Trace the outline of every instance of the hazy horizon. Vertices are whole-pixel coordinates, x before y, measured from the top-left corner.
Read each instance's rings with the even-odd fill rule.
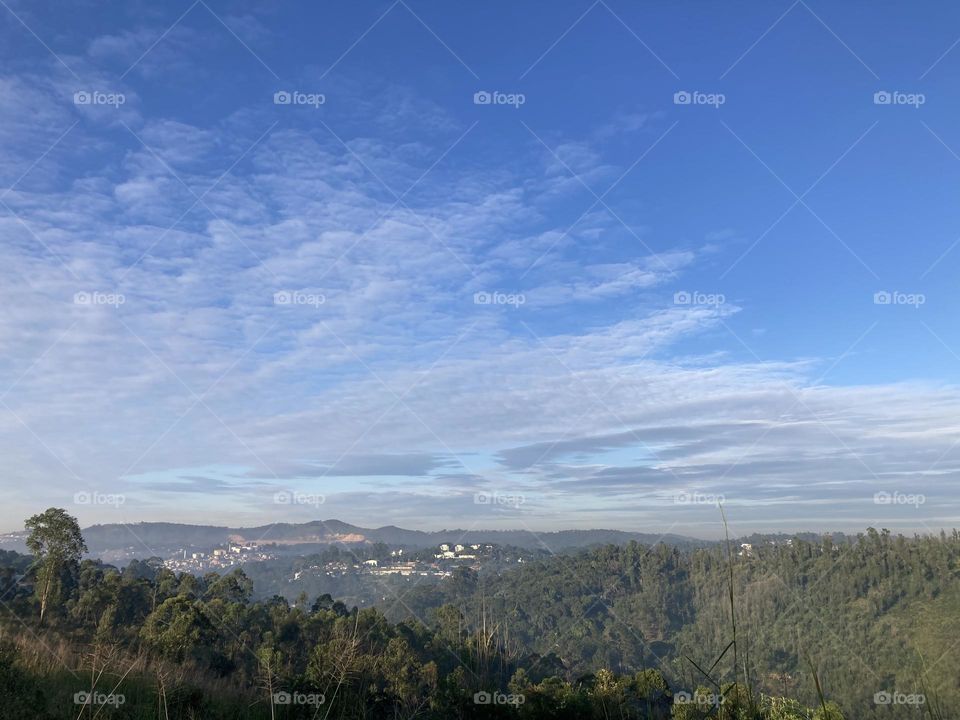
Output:
[[[842,533],[851,536],[865,533],[871,527],[877,530],[886,529],[895,535],[914,536],[932,536],[952,530],[952,528],[914,527],[882,525],[878,526],[818,527],[815,521],[798,520],[796,527],[765,526],[760,522],[739,522],[728,515],[726,529],[722,520],[695,523],[683,526],[674,525],[667,528],[655,526],[618,526],[590,525],[563,527],[540,526],[535,522],[529,524],[519,523],[488,524],[466,523],[459,526],[426,525],[402,525],[355,522],[338,517],[286,520],[258,524],[253,522],[218,523],[180,519],[168,520],[142,520],[125,517],[106,522],[80,524],[85,528],[108,525],[134,526],[138,524],[161,524],[216,527],[234,529],[256,529],[286,524],[297,525],[314,523],[323,526],[333,522],[341,522],[361,529],[376,530],[389,527],[426,533],[512,532],[528,533],[535,538],[540,533],[575,531],[608,531],[657,535],[662,537],[679,536],[696,540],[718,541],[723,540],[727,531],[731,539],[743,537],[753,534],[773,534],[794,535],[809,534],[824,535]],[[0,529],[0,534],[24,533],[22,526],[9,529]],[[262,539],[269,543],[270,537],[268,532]]]
[[[722,501],[734,532],[861,531],[867,527],[927,533],[960,525],[960,375],[958,211],[952,189],[960,173],[954,20],[960,8],[922,15],[899,7],[792,5],[758,8],[560,2],[548,8],[398,2],[270,9],[250,2],[160,6],[8,2],[0,11],[0,344],[1,527],[19,531],[25,518],[50,506],[65,508],[83,524],[152,521],[244,526],[337,517],[365,527],[551,530],[607,528],[716,538],[722,535],[717,502]]]

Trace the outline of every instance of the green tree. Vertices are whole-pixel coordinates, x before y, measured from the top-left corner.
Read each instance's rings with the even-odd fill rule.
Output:
[[[28,548],[34,556],[34,567],[36,575],[36,592],[40,605],[40,622],[42,623],[48,607],[61,596],[63,575],[77,576],[81,555],[88,550],[76,519],[60,508],[50,508],[42,513],[33,516],[25,521],[25,527],[29,532],[26,542]]]
[[[219,599],[225,602],[247,604],[253,592],[253,583],[241,569],[237,568],[230,573],[222,576],[212,573],[206,576],[208,586],[204,599],[211,600]]]
[[[176,596],[165,601],[146,618],[140,633],[147,644],[165,656],[181,663],[194,648],[206,644],[211,644],[215,639],[208,620],[203,615],[199,603],[185,596]]]
[[[281,670],[283,658],[281,653],[276,650],[269,641],[256,650],[256,656],[258,663],[258,677],[261,689],[267,694],[269,703],[271,720],[275,719],[275,704],[278,676]]]
[[[807,720],[811,713],[799,703],[796,699],[781,697],[765,697],[762,706],[766,715],[769,720]]]
[[[844,720],[844,717],[838,705],[834,701],[829,701],[824,705],[816,709],[814,713],[814,720]]]

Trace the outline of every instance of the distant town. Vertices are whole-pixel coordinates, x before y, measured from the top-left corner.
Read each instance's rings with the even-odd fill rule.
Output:
[[[241,545],[233,544],[214,548],[208,551],[196,551],[188,549],[181,549],[172,557],[164,560],[164,566],[171,570],[178,572],[201,573],[220,570],[252,562],[260,562],[274,559],[278,556],[275,550],[254,543],[249,545]]]
[[[431,549],[410,551],[403,548],[391,549],[381,545],[372,552],[370,548],[342,549],[335,559],[320,560],[319,554],[307,557],[319,559],[295,570],[289,580],[295,582],[306,576],[344,577],[351,575],[448,577],[456,567],[469,567],[477,571],[485,561],[524,563],[524,556],[517,550],[510,551],[493,544],[457,544],[443,543]],[[163,561],[164,566],[172,571],[199,574],[222,571],[252,563],[271,561],[283,557],[275,544],[228,544],[205,550],[182,548]]]

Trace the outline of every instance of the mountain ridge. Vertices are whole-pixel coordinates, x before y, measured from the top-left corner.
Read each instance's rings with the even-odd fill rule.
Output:
[[[281,522],[249,527],[236,527],[168,522],[147,522],[94,524],[82,530],[91,554],[128,548],[140,547],[152,554],[166,552],[172,547],[209,546],[233,542],[288,545],[384,543],[393,546],[416,548],[432,547],[444,542],[468,544],[484,543],[546,549],[555,552],[565,549],[601,544],[621,544],[633,540],[646,544],[659,542],[686,547],[709,545],[713,542],[683,535],[647,533],[600,528],[584,530],[580,529],[543,532],[512,529],[505,530],[447,529],[433,531],[413,530],[390,525],[374,528],[367,528],[335,519],[297,523]],[[0,535],[0,547],[18,550],[27,534],[23,531]]]

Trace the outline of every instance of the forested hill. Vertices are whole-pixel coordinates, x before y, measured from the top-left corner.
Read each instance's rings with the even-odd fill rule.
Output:
[[[873,702],[890,694],[939,696],[960,708],[960,537],[956,534],[908,539],[872,529],[848,543],[802,541],[732,547],[737,628],[743,649],[741,658],[758,687],[812,702],[817,698],[807,660],[816,664],[827,695],[838,700],[851,718],[920,717],[920,706],[884,707]],[[648,547],[632,543],[536,562],[499,577],[479,578],[464,574],[439,588],[416,589],[389,613],[396,618],[409,614],[428,618],[440,605],[454,604],[466,618],[491,615],[506,627],[514,640],[538,654],[555,653],[569,671],[585,674],[604,667],[627,673],[642,667],[658,667],[674,682],[696,682],[698,673],[686,658],[709,665],[731,639],[727,552],[723,547],[686,552],[663,545]]]

